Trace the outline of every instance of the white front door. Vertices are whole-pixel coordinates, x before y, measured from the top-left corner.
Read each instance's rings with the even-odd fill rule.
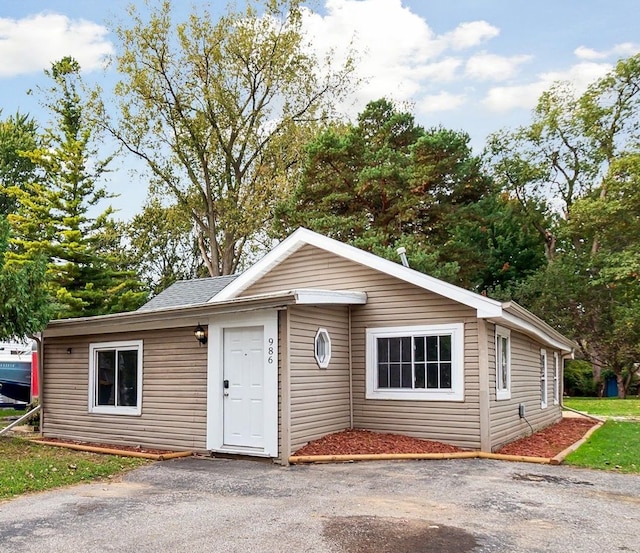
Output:
[[[211,318],[208,322],[207,421],[206,449],[213,451],[268,457],[278,457],[278,311],[274,309],[264,309],[245,313],[229,314]]]
[[[233,447],[264,448],[264,328],[259,327],[224,328],[223,336],[223,445]]]

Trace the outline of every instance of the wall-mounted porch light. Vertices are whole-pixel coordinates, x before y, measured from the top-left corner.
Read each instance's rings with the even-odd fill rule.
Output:
[[[194,331],[194,335],[196,339],[201,343],[199,344],[206,344],[207,342],[207,336],[205,331],[203,327],[198,323],[198,324]]]

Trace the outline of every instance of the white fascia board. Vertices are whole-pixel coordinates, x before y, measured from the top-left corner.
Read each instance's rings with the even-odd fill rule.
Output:
[[[292,291],[296,299],[296,304],[307,305],[363,305],[367,303],[367,295],[365,292],[353,291],[341,291],[310,289],[297,289]]]
[[[303,229],[299,229],[276,246],[258,261],[241,274],[234,280],[209,300],[209,303],[216,303],[225,301],[236,297],[243,291],[256,282],[293,253],[304,246],[305,242],[298,238],[298,232]]]
[[[209,301],[216,302],[235,297],[300,248],[308,244],[319,248],[404,281],[467,306],[478,310],[478,316],[483,318],[502,315],[502,304],[497,301],[453,285],[367,252],[304,228],[299,228],[264,257],[251,267]]]
[[[496,323],[504,325],[509,328],[517,330],[537,339],[543,344],[562,351],[569,352],[573,351],[572,343],[567,339],[562,340],[529,321],[504,310],[501,317],[495,318],[490,321]],[[553,334],[557,334],[554,330]]]

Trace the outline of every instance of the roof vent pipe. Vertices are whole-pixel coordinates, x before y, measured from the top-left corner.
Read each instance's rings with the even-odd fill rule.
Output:
[[[409,267],[409,263],[406,254],[406,248],[402,247],[400,247],[396,250],[401,259],[402,265],[405,267]]]

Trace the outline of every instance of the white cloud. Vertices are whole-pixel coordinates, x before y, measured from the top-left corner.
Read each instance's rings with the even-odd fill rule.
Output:
[[[497,36],[500,32],[498,28],[491,25],[485,21],[474,21],[460,24],[452,31],[444,35],[443,39],[455,50],[460,50],[479,45]]]
[[[446,82],[454,80],[457,76],[457,70],[462,64],[462,60],[455,58],[446,58],[441,61],[435,62],[430,64],[426,64],[416,68],[415,74],[422,79],[428,79],[434,82]]]
[[[350,43],[357,53],[357,64],[359,76],[363,79],[363,84],[354,92],[355,100],[354,109],[360,110],[366,102],[384,96],[397,101],[416,101],[442,83],[453,81],[461,77],[464,60],[454,53],[466,48],[472,48],[497,35],[500,31],[483,20],[460,24],[451,31],[438,35],[432,30],[424,19],[403,5],[401,0],[325,0],[325,15],[305,11],[304,26],[321,59],[330,53],[335,64],[345,60]],[[437,94],[429,97],[431,104],[447,109],[458,96]]]
[[[417,105],[417,110],[423,114],[453,110],[463,105],[466,101],[465,95],[459,94],[454,94],[444,91],[434,95],[429,95],[422,97],[420,101]]]
[[[492,54],[485,52],[481,52],[471,56],[467,61],[465,68],[465,73],[467,77],[479,80],[490,80],[499,81],[506,80],[513,77],[517,72],[522,64],[530,60],[532,56],[524,55],[518,55],[509,57]]]
[[[552,84],[558,81],[567,81],[572,84],[576,91],[580,93],[584,91],[590,83],[605,75],[611,68],[611,64],[603,63],[584,62],[574,65],[564,72],[549,72],[540,74],[535,82],[520,85],[490,88],[483,102],[485,106],[492,111],[502,112],[517,108],[532,109],[536,104],[538,99],[542,93],[550,88]]]
[[[86,20],[72,20],[63,15],[51,13],[42,13],[21,19],[0,18],[0,77],[8,77],[40,71],[50,67],[51,63],[65,56],[73,56],[80,64],[83,70],[89,71],[101,67],[106,56],[113,52],[113,47],[106,37],[108,32],[105,27]]]
[[[594,49],[584,46],[580,46],[574,50],[574,54],[580,59],[589,60],[600,60],[612,57],[626,57],[634,55],[640,52],[640,44],[626,42],[624,43],[618,44],[607,50],[598,51]]]
[[[605,59],[609,55],[605,52],[599,52],[593,49],[584,46],[580,46],[574,50],[574,54],[580,59],[591,60],[601,59]]]

